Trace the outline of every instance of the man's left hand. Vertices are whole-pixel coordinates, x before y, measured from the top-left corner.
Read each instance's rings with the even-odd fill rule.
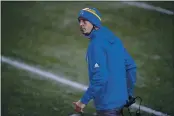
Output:
[[[75,111],[78,112],[83,112],[83,108],[84,109],[86,105],[84,104],[79,100],[80,101],[74,102],[73,103],[74,107],[75,105]]]

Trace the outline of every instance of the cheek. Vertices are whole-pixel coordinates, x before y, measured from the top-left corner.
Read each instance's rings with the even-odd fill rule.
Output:
[[[90,25],[86,25],[86,29],[90,30],[91,26]]]
[[[89,25],[87,27],[88,31],[91,31],[92,27],[93,26]]]

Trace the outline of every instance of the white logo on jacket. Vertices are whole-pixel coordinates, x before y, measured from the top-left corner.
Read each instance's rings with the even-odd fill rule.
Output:
[[[94,66],[94,68],[98,68],[99,66],[97,62]]]

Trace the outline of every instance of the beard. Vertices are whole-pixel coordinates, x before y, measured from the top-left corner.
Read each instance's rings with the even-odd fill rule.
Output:
[[[80,31],[84,34],[86,34],[85,31],[86,33],[86,29],[82,27],[80,27]]]

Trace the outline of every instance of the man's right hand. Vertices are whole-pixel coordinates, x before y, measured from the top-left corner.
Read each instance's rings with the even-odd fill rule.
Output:
[[[80,100],[76,102],[73,102],[74,108],[76,112],[82,112],[83,114],[83,110],[85,106],[85,104],[81,103]]]

